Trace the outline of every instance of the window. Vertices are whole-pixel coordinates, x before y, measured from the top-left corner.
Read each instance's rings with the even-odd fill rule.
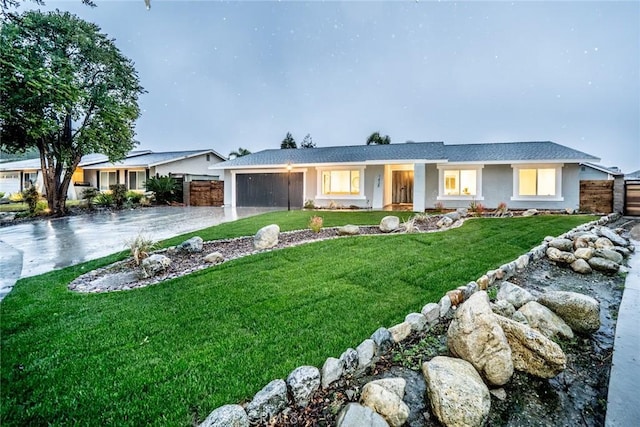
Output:
[[[561,177],[562,165],[519,165],[514,167],[513,183],[514,192],[513,199],[528,199],[563,200],[561,189]]]
[[[100,191],[106,191],[110,190],[110,186],[117,184],[117,171],[100,171],[99,178],[100,183],[99,187]]]
[[[555,169],[551,168],[542,168],[540,169],[518,169],[519,179],[518,196],[556,196],[556,182]]]
[[[322,171],[321,180],[321,194],[324,195],[339,196],[360,195],[360,170],[328,170],[326,171]]]
[[[28,189],[32,186],[35,185],[37,178],[37,172],[33,172],[29,173],[30,172],[25,172],[23,175],[23,188],[24,190]]]
[[[457,168],[450,166],[439,166],[439,192],[438,199],[446,200],[447,199],[457,199],[474,198],[482,201],[481,180],[481,176],[482,166],[477,167]]]
[[[128,176],[129,174],[129,190],[144,190],[145,188],[144,184],[146,180],[146,171],[129,171]]]
[[[476,170],[444,170],[444,176],[445,188],[444,195],[457,195],[476,196]]]

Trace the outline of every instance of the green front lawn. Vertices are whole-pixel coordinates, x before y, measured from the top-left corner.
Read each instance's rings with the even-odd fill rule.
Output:
[[[117,255],[20,281],[0,305],[2,354],[1,361],[1,425],[189,425],[203,420],[215,407],[248,399],[271,380],[285,377],[297,366],[308,364],[320,367],[328,356],[338,357],[347,347],[355,347],[382,325],[389,327],[403,320],[407,313],[419,311],[424,304],[437,301],[446,291],[470,281],[529,250],[547,235],[556,235],[594,218],[586,216],[546,216],[525,218],[471,220],[458,229],[442,233],[352,237],[321,242],[245,257],[205,271],[135,291],[85,295],[68,292],[65,286],[77,275],[124,256]],[[285,230],[305,227],[311,213],[298,211],[272,213],[225,224],[195,233],[208,239],[254,234],[263,224],[278,223]],[[387,213],[321,212],[327,226],[350,223],[375,223]]]

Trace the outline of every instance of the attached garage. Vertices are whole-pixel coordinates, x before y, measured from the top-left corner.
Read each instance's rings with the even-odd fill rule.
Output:
[[[0,172],[0,192],[7,194],[17,193],[21,191],[20,180],[20,172]]]
[[[236,206],[241,207],[287,207],[289,200],[291,208],[301,208],[303,205],[303,173],[295,172],[289,173],[254,173],[242,174],[240,173],[236,175]]]

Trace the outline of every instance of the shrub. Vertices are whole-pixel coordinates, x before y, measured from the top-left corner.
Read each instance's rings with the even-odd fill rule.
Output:
[[[91,187],[91,188],[84,189],[81,194],[81,198],[86,201],[87,205],[87,206],[91,211],[93,208],[93,203],[95,198],[100,194],[98,190],[95,188]]]
[[[407,233],[415,233],[420,231],[418,227],[417,222],[418,221],[415,216],[414,217],[407,219],[409,220],[404,221],[400,228],[403,230]]]
[[[35,215],[36,213],[37,204],[40,198],[40,195],[37,190],[35,186],[31,185],[30,187],[22,192],[22,197],[28,207],[29,215]]]
[[[315,209],[315,205],[313,200],[311,199],[307,199],[304,204],[304,209]]]
[[[137,265],[139,265],[143,259],[148,257],[150,252],[157,246],[157,242],[149,237],[140,233],[134,238],[130,239],[126,241],[125,246],[130,249],[132,257]]]
[[[145,189],[154,193],[156,203],[161,204],[167,204],[174,200],[178,185],[175,179],[169,176],[160,176],[156,177],[152,177],[145,181]]]
[[[0,192],[0,199],[4,198],[5,194],[5,192]]]
[[[110,186],[111,193],[113,197],[113,199],[116,209],[122,209],[124,203],[126,199],[127,190],[125,184],[116,184]]]
[[[17,192],[9,195],[9,199],[11,202],[18,203],[23,202],[23,196],[21,192]]]
[[[134,204],[139,204],[144,196],[142,193],[129,190],[126,194],[126,199],[130,202]]]
[[[101,192],[95,197],[94,202],[97,205],[103,207],[108,207],[112,206],[114,202],[113,195],[110,193]]]
[[[310,230],[316,233],[320,232],[323,226],[323,217],[313,215],[309,220],[309,221],[308,225]]]

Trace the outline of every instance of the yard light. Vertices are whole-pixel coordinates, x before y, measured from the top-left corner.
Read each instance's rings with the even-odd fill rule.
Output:
[[[287,165],[287,206],[289,212],[290,210],[290,176],[292,167],[290,162],[288,162]]]

